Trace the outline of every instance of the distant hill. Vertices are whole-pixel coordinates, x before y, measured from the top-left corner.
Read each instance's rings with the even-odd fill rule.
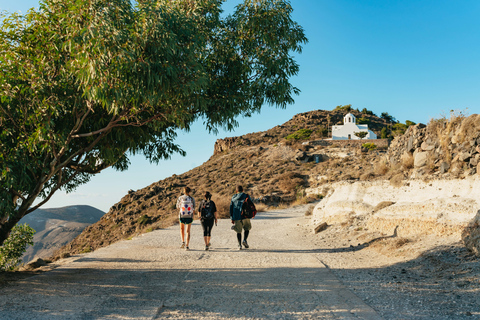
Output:
[[[44,209],[38,209],[21,219],[19,223],[23,224],[25,223],[37,231],[34,236],[34,246],[29,246],[22,259],[26,263],[37,257],[44,258],[48,258],[57,250],[74,239],[77,236],[88,226],[98,221],[105,213],[93,207],[84,205],[70,206],[60,208]]]

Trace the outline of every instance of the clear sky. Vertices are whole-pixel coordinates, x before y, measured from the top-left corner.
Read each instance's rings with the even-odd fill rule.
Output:
[[[70,194],[57,193],[44,208],[84,204],[106,211],[131,189],[136,190],[175,174],[180,174],[204,163],[213,153],[214,144],[216,139],[265,130],[287,121],[297,113],[320,109],[331,110],[338,105],[352,104],[353,108],[367,108],[379,115],[383,112],[387,112],[401,122],[408,120],[425,123],[452,110],[467,110],[468,114],[480,113],[480,7],[480,0],[451,1],[437,0],[357,0],[291,0],[294,10],[293,17],[305,30],[309,42],[297,59],[300,65],[300,74],[291,81],[302,90],[295,103],[286,109],[281,109],[265,106],[261,113],[248,118],[239,118],[240,126],[233,132],[221,132],[216,136],[206,132],[201,122],[195,124],[190,132],[179,134],[177,141],[187,152],[187,157],[175,156],[157,165],[150,164],[141,157],[132,158],[129,170],[125,172],[107,170],[93,177],[91,181]],[[0,10],[25,12],[30,7],[38,6],[38,0],[0,0]],[[239,0],[227,0],[224,6],[226,12],[231,12]]]

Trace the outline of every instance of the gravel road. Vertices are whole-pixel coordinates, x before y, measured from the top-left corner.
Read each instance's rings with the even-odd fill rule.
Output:
[[[347,319],[382,319],[376,312],[343,285],[321,261],[321,253],[311,242],[311,230],[307,230],[305,213],[307,205],[288,209],[259,213],[252,222],[253,226],[249,239],[250,249],[237,250],[235,233],[230,229],[230,220],[221,220],[212,232],[212,250],[204,251],[202,230],[198,220],[193,223],[190,251],[180,249],[179,226],[153,232],[100,249],[94,252],[66,259],[61,266],[49,272],[16,282],[2,289],[0,303],[0,319],[7,319]]]

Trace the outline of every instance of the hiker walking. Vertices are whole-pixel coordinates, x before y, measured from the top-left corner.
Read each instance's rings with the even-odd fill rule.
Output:
[[[198,208],[198,216],[200,219],[203,230],[205,245],[205,250],[209,250],[211,245],[210,241],[211,237],[211,231],[213,227],[214,221],[217,225],[217,211],[215,203],[211,199],[212,195],[207,191],[204,196],[206,198],[202,200]]]
[[[177,209],[179,209],[180,226],[182,245],[181,243],[181,248],[185,248],[185,250],[189,250],[190,233],[191,227],[193,221],[193,217],[195,210],[195,202],[194,198],[189,195],[191,190],[187,185],[184,189],[184,194],[179,197],[176,204]],[[186,231],[186,243],[185,240],[185,225],[187,226]]]
[[[248,201],[254,209],[253,201],[251,203],[249,195],[243,193],[243,187],[239,185],[236,188],[236,194],[232,196],[230,207],[230,217],[233,225],[232,229],[237,233],[238,249],[241,250],[242,248],[242,244],[245,248],[249,248],[247,241],[248,236],[252,226],[251,225],[250,218],[245,216],[246,207],[244,203]],[[242,228],[244,231],[244,237],[242,242]]]

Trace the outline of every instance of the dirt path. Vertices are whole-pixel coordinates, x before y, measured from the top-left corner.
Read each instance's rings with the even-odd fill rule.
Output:
[[[294,208],[272,212],[260,213],[253,221],[253,229],[249,238],[250,249],[237,250],[235,233],[230,230],[230,220],[222,220],[212,231],[212,251],[204,251],[201,227],[197,220],[192,227],[191,251],[179,250],[179,226],[152,232],[128,241],[123,241],[89,254],[71,258],[69,262],[50,272],[18,282],[2,290],[0,302],[0,318],[5,319],[382,319],[377,313],[343,286],[333,273],[320,262],[319,253],[311,244],[310,236],[305,228],[305,205]]]

